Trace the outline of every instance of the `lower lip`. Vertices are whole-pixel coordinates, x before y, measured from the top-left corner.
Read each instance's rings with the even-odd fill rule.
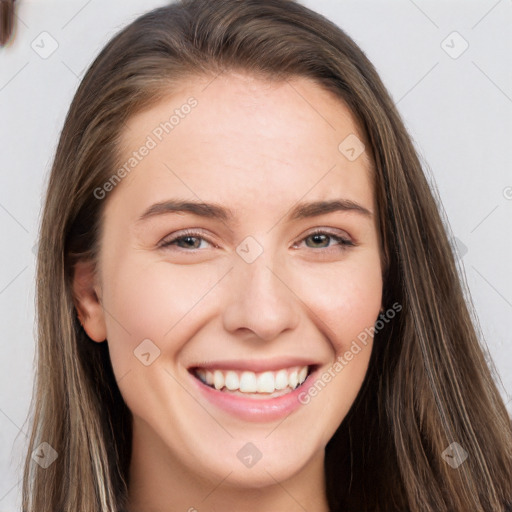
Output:
[[[251,422],[266,422],[278,420],[289,415],[298,409],[302,404],[299,399],[299,395],[307,392],[309,388],[315,381],[315,375],[318,371],[313,371],[308,377],[305,382],[294,390],[284,395],[275,398],[265,399],[253,399],[231,394],[217,390],[205,384],[200,380],[190,373],[190,375],[195,384],[206,399],[215,406],[243,420]]]

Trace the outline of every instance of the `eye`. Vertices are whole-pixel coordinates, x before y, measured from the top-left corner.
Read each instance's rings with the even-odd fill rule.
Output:
[[[307,247],[314,249],[328,249],[334,245],[338,245],[341,251],[350,246],[355,246],[355,243],[349,239],[327,231],[318,229],[309,234],[299,242],[310,241],[313,243],[311,244],[306,243]],[[201,245],[201,241],[216,247],[214,243],[205,238],[202,232],[190,230],[186,230],[159,244],[160,249],[173,246],[186,250],[199,250],[207,248]],[[332,239],[335,243],[333,244],[329,243]],[[294,248],[298,245],[294,243]]]
[[[162,248],[169,247],[174,245],[181,249],[186,249],[199,250],[205,248],[201,246],[201,240],[214,246],[216,245],[204,238],[203,233],[190,230],[188,230],[176,235],[169,239],[166,239],[158,246]]]
[[[310,240],[313,243],[310,245],[306,243],[309,248],[318,249],[325,249],[331,247],[330,240],[334,240],[337,244],[333,244],[340,246],[340,250],[344,250],[350,246],[355,246],[354,242],[349,239],[333,233],[323,230],[318,229],[309,234],[301,240],[301,242]]]

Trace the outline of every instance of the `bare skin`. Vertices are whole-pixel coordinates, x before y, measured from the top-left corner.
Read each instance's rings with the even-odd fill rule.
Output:
[[[97,275],[86,262],[76,267],[75,290],[80,299],[78,307],[90,339],[108,343],[114,372],[125,401],[133,414],[133,453],[130,469],[130,512],[213,511],[225,510],[303,512],[328,512],[323,465],[326,445],[350,409],[366,374],[372,346],[372,339],[317,393],[286,416],[270,421],[249,421],[224,410],[204,397],[189,369],[204,362],[230,361],[267,362],[297,356],[316,363],[319,376],[331,371],[338,357],[345,355],[358,335],[377,321],[382,299],[382,266],[369,158],[366,152],[351,162],[337,147],[351,133],[363,139],[346,105],[306,78],[275,84],[232,72],[212,79],[194,78],[157,105],[132,117],[122,137],[124,162],[173,111],[193,96],[198,103],[107,196]],[[213,203],[232,210],[232,220],[168,211],[139,219],[150,206],[172,199]],[[370,213],[349,208],[296,219],[287,218],[299,202],[352,200]],[[250,468],[236,455],[250,441],[258,450],[262,458]],[[148,366],[134,355],[143,340],[151,340],[146,347]],[[242,255],[259,251],[263,251],[250,264]],[[193,231],[187,239],[173,240],[187,229]],[[311,236],[316,227],[324,234]],[[336,236],[354,245],[343,245]]]

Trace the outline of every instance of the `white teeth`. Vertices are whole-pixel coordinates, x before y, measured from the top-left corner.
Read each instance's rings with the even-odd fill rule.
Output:
[[[273,393],[275,390],[275,380],[274,375],[270,370],[259,375],[257,379],[257,391],[260,393]]]
[[[252,393],[257,392],[257,379],[255,373],[248,371],[244,371],[241,376],[239,389],[241,392]]]
[[[224,376],[222,372],[216,369],[213,375],[213,381],[214,387],[218,390],[220,390],[223,386],[224,388]]]
[[[196,376],[205,383],[218,390],[239,391],[243,393],[266,393],[270,394],[280,390],[284,390],[288,388],[294,389],[305,381],[308,375],[308,366],[281,369],[275,372],[267,371],[260,373],[249,371],[238,372],[234,370],[223,371],[221,370],[212,370],[196,369]]]
[[[297,387],[298,383],[298,373],[295,369],[294,371],[292,371],[289,377],[289,382],[290,386],[294,389]]]
[[[235,371],[229,371],[226,373],[225,380],[225,385],[228,390],[234,390],[239,389],[240,383],[238,376]]]
[[[278,371],[275,377],[275,389],[280,390],[286,388],[288,385],[288,374],[286,370],[281,370],[279,371]]]

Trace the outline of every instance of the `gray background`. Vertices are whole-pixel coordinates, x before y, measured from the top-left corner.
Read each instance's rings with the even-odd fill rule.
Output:
[[[380,1],[309,0],[302,3],[326,15],[352,36],[373,62],[392,95],[415,142],[430,180],[436,184],[447,217],[485,338],[483,342],[496,365],[496,381],[512,413],[512,336],[510,329],[512,314],[512,69],[509,58],[512,54],[512,0],[453,1],[397,0]],[[160,1],[27,1],[21,0],[15,44],[0,50],[0,141],[1,145],[0,190],[0,315],[3,340],[0,351],[0,512],[20,510],[19,494],[23,452],[29,427],[26,422],[32,389],[34,356],[34,251],[43,192],[64,116],[81,77],[104,44],[114,33],[141,13],[166,2]]]

